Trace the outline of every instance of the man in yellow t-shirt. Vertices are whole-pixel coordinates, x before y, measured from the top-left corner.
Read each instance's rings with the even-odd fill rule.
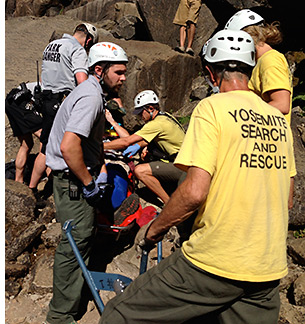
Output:
[[[104,149],[127,149],[122,153],[130,157],[137,153],[142,148],[147,148],[145,160],[149,163],[142,163],[137,165],[135,169],[135,175],[140,180],[165,203],[169,200],[169,194],[176,189],[179,180],[184,172],[174,167],[173,162],[180,148],[184,138],[185,133],[183,128],[179,122],[171,115],[167,113],[160,112],[159,103],[159,99],[153,90],[144,90],[135,97],[135,107],[134,114],[141,116],[145,124],[139,131],[132,135],[117,139],[108,143],[104,143]],[[167,188],[162,187],[166,184]]]
[[[148,250],[163,237],[170,227],[178,224],[198,210],[192,234],[182,247],[149,271],[138,278],[119,296],[108,303],[99,324],[144,323],[153,317],[155,323],[183,323],[199,316],[203,323],[221,322],[227,324],[277,324],[280,304],[278,289],[279,279],[287,274],[286,253],[286,241],[288,222],[288,202],[291,178],[296,174],[294,161],[291,131],[283,115],[275,108],[265,102],[248,88],[249,77],[254,64],[254,44],[251,36],[242,31],[223,30],[217,33],[208,44],[205,62],[212,84],[220,88],[220,93],[201,101],[193,112],[186,136],[175,162],[176,166],[187,171],[186,179],[177,189],[157,219],[141,229],[136,238],[136,245]]]

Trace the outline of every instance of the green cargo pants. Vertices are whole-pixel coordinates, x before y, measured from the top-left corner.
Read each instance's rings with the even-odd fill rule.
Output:
[[[81,270],[66,236],[62,231],[62,237],[55,254],[53,272],[53,297],[50,303],[47,317],[47,321],[52,324],[63,324],[74,323],[79,313],[81,307],[87,307],[81,304],[83,297],[82,293],[84,286],[84,278]],[[69,195],[69,181],[63,171],[59,172],[54,178],[53,186],[57,220],[63,225],[67,219],[74,219],[73,224],[77,226],[72,231],[73,237],[86,264],[88,264],[89,257],[94,230],[95,211],[82,197],[82,193],[79,200],[70,200]]]
[[[181,250],[177,250],[158,265],[141,275],[132,283],[126,289],[123,293],[108,302],[98,324],[142,324],[146,323],[155,324],[203,323],[248,324],[277,324],[280,303],[278,289],[279,280],[269,282],[255,283],[231,280],[219,277],[208,273],[195,266],[185,258]]]

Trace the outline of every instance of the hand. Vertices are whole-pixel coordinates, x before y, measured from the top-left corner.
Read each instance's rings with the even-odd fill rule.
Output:
[[[126,149],[123,151],[123,155],[126,156],[126,154],[128,158],[130,158],[136,154],[140,149],[141,148],[139,144],[136,143],[136,144],[131,145]]]
[[[106,109],[105,112],[105,116],[107,121],[112,125],[112,123],[115,123],[115,121],[112,116],[112,115],[108,109]]]
[[[156,242],[149,240],[146,237],[148,231],[151,225],[154,220],[152,220],[145,225],[141,227],[136,236],[135,239],[134,244],[135,242],[135,248],[138,253],[142,253],[142,250],[149,251],[155,247]]]
[[[107,182],[107,178],[108,176],[106,172],[101,172],[95,181],[95,182],[97,185],[102,184],[106,184]]]
[[[87,186],[83,186],[83,196],[87,201],[89,205],[93,207],[97,207],[101,200],[103,193],[96,183],[92,178],[92,180]]]

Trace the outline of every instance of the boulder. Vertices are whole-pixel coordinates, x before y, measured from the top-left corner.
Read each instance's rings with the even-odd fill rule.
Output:
[[[305,124],[305,118],[300,116],[298,113],[291,113],[291,127],[293,135],[294,143],[294,148],[295,158],[297,173],[294,180],[294,201],[293,208],[289,212],[289,225],[292,227],[305,227],[305,206],[304,202],[305,192],[305,148],[304,144],[302,140],[302,134],[299,130],[300,127]]]
[[[50,196],[47,201],[46,205],[41,212],[37,220],[39,222],[37,223],[45,224],[45,225],[49,223],[53,220],[54,220],[56,216],[56,212],[54,200],[53,196]]]
[[[119,38],[123,38],[126,40],[136,39],[136,25],[138,21],[138,18],[134,16],[130,15],[126,15],[119,19],[119,20],[116,26],[112,29],[111,33],[112,33],[114,37]]]
[[[29,292],[38,294],[42,295],[44,294],[51,293],[53,289],[53,271],[54,255],[54,251],[48,250],[45,254],[41,255],[36,261],[30,273],[31,280],[30,281],[30,285]]]
[[[54,247],[56,248],[59,242],[60,242],[62,229],[61,228],[61,224],[59,223],[51,223],[47,225],[46,226],[46,230],[42,233],[41,238],[45,246],[45,247],[49,248]]]
[[[122,1],[118,0],[94,0],[96,1],[91,1],[84,5],[80,7],[75,8],[71,10],[66,11],[66,15],[73,18],[76,18],[83,21],[90,21],[94,23],[97,22],[101,22],[104,20],[115,20],[116,11],[115,8],[115,4]]]
[[[304,273],[304,270],[299,265],[295,264],[290,256],[288,256],[288,273],[285,277],[280,280],[280,285],[279,287],[280,291],[285,292],[287,293],[291,288],[298,277]]]
[[[5,220],[6,242],[7,245],[10,245],[13,238],[19,235],[30,222],[34,220],[35,216],[34,213],[36,201],[32,192],[26,185],[13,181],[15,180],[5,179]]]
[[[169,5],[168,0],[157,0],[153,1],[147,0],[138,0],[138,4],[140,9],[140,13],[146,26],[152,40],[166,44],[173,48],[179,45],[179,26],[173,24],[173,20],[177,9],[179,5],[180,0],[172,0]],[[210,37],[217,27],[218,24],[208,7],[203,3],[200,10],[193,46],[193,48],[196,54],[200,53],[202,46]]]
[[[305,273],[302,274],[302,275],[298,277],[298,278],[294,283],[294,298],[297,306],[305,306]]]
[[[9,246],[6,247],[6,251],[5,256],[7,261],[9,261],[13,260],[23,252],[36,238],[40,236],[45,227],[43,224],[40,224],[35,221],[31,223],[30,223],[21,233],[10,242]]]
[[[288,299],[284,294],[280,293],[280,297],[281,305],[279,317],[278,324],[299,324],[304,322],[305,314],[305,308],[300,306],[296,306],[291,304]]]
[[[208,90],[209,88],[205,79],[203,76],[198,76],[198,77],[194,79],[192,83],[191,90],[190,99],[193,100],[201,100],[205,98],[208,94]]]
[[[305,266],[305,237],[301,238],[299,238],[292,240],[291,239],[288,243],[288,252],[294,261],[296,263],[300,265]]]

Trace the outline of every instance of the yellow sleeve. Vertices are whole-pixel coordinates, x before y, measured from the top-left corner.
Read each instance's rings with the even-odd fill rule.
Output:
[[[288,65],[284,56],[280,53],[276,53],[276,55],[271,55],[267,57],[268,58],[262,61],[260,74],[261,82],[261,89],[263,94],[269,91],[282,89],[287,90],[291,93],[291,80]]]
[[[219,133],[213,109],[206,100],[202,100],[196,107],[192,115],[189,126],[182,145],[174,164],[179,168],[186,171],[188,167],[193,166],[203,169],[212,175],[215,171],[218,151],[218,135]]]

